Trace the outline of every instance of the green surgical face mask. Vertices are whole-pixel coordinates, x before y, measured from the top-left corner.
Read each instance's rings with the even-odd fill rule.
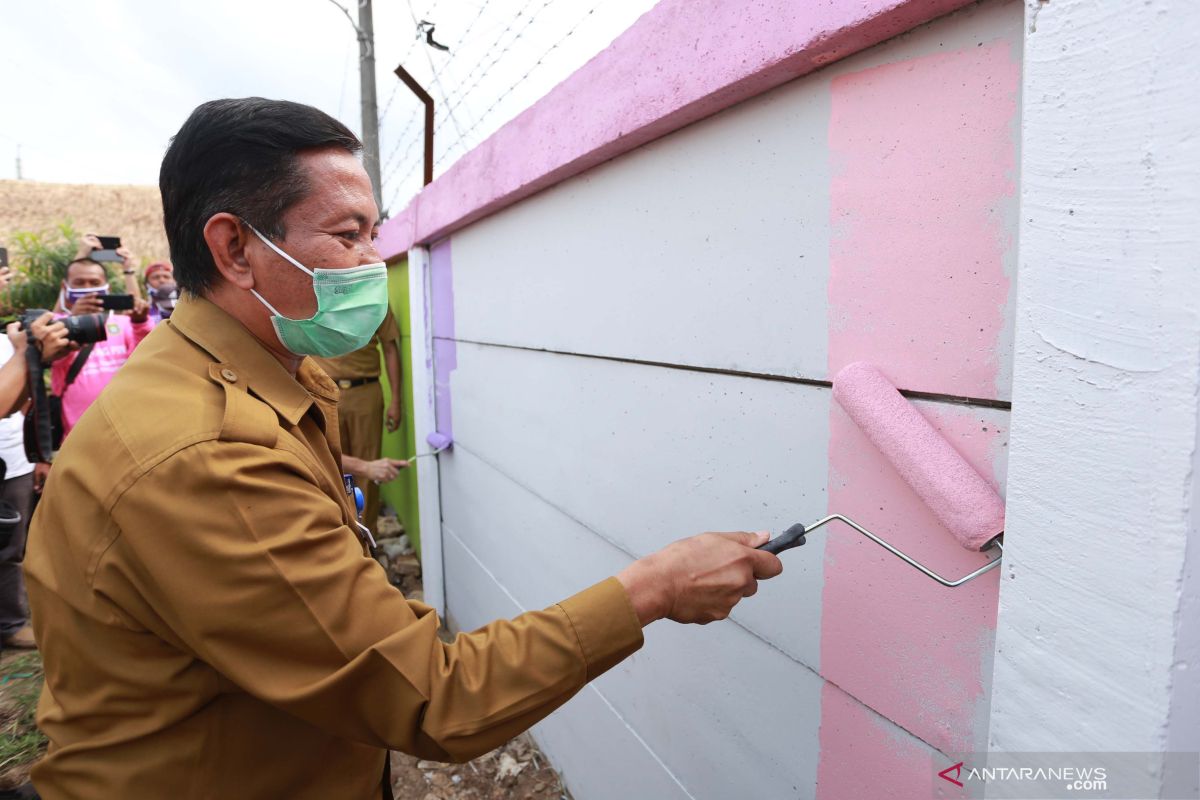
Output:
[[[380,262],[344,269],[308,269],[247,223],[250,228],[265,244],[290,263],[312,276],[317,305],[316,313],[308,319],[298,320],[283,316],[255,290],[250,291],[273,314],[272,322],[281,344],[294,354],[327,357],[342,356],[365,346],[383,322],[388,306],[388,291],[386,265]]]

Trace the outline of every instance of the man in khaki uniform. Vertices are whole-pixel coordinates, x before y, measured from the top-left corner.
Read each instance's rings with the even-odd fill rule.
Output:
[[[380,348],[382,348],[392,400],[386,411],[387,431],[392,432],[398,428],[402,417],[402,389],[399,347],[400,331],[392,312],[388,309],[382,323],[368,345],[344,356],[333,358],[319,358],[313,359],[337,384],[341,391],[338,410],[342,452],[368,462],[380,459],[385,415],[382,388],[380,384]],[[366,475],[357,475],[364,482],[365,506],[362,521],[375,535],[380,502],[379,482]]]
[[[386,273],[372,242],[379,218],[353,133],[326,114],[299,104],[250,98],[207,102],[196,109],[166,151],[160,178],[166,225],[178,281],[186,293],[169,320],[157,327],[79,421],[56,463],[34,522],[26,562],[29,598],[46,672],[37,721],[50,740],[47,756],[33,770],[33,781],[45,800],[156,798],[367,800],[391,796],[385,768],[388,747],[439,760],[464,760],[486,752],[535,723],[642,644],[641,627],[661,617],[698,623],[720,618],[782,567],[776,556],[755,549],[767,534],[708,534],[681,540],[554,606],[441,642],[433,609],[404,599],[367,552],[339,471],[337,386],[303,354],[349,352],[364,344],[380,323],[386,302]]]

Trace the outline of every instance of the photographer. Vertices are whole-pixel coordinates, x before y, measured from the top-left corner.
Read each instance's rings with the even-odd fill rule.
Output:
[[[7,531],[7,541],[0,541],[0,641],[5,649],[35,649],[36,644],[28,619],[21,565],[24,556],[27,526],[31,512],[34,489],[34,468],[26,458],[24,444],[24,415],[18,410],[27,398],[26,357],[30,335],[16,322],[7,326],[7,335],[0,338],[0,411],[4,415],[0,422],[0,466],[0,499],[18,513],[21,519]],[[77,346],[69,341],[65,325],[47,313],[31,324],[31,333],[45,363],[63,356]],[[0,289],[7,285],[8,275],[0,275]]]
[[[108,278],[104,266],[88,258],[81,258],[69,263],[61,295],[62,307],[73,317],[93,315],[94,324],[103,324],[106,338],[85,345],[75,353],[54,363],[51,384],[53,393],[61,398],[63,431],[68,433],[83,413],[92,403],[127,359],[134,349],[153,327],[148,317],[149,305],[144,299],[135,298],[132,311],[110,313],[105,310],[103,298],[108,295]],[[126,250],[123,254],[128,262],[133,259]]]

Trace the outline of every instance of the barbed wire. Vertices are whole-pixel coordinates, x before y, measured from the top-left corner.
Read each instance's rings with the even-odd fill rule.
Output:
[[[438,118],[435,122],[435,138],[437,133],[442,132],[447,121],[455,122],[448,110],[449,104],[446,92],[440,82],[441,74],[454,62],[448,61],[440,68],[435,68],[430,58],[432,74],[437,82],[437,87],[442,95],[443,102],[439,104],[438,113]],[[467,77],[474,75],[477,70],[487,59],[489,53],[517,23],[525,13],[538,0],[526,0],[524,5],[484,51],[483,55],[473,64],[468,73]],[[466,43],[467,34],[472,30],[481,18],[490,1],[483,4],[473,20],[464,33],[463,38],[456,50]],[[446,149],[451,151],[454,146],[461,143],[461,136]],[[504,51],[511,47],[511,41]],[[461,134],[461,126],[456,133]],[[543,7],[552,1],[548,0]],[[398,142],[397,146],[403,143]]]
[[[389,166],[393,163],[395,157],[400,151],[401,146],[403,145],[409,132],[415,123],[418,116],[423,116],[423,106],[416,108],[411,112],[407,123],[396,138],[396,143],[381,167],[381,172],[385,172]]]
[[[433,61],[432,56],[427,47],[424,51],[429,64],[432,77],[433,88],[441,92],[443,104],[447,102],[446,92],[440,81],[437,68]],[[462,131],[457,118],[450,111],[450,118],[460,142],[462,137]],[[407,7],[413,20],[414,25],[419,25],[418,20],[412,6],[412,0],[406,0]]]
[[[424,147],[415,147],[403,158],[389,174],[387,179],[381,181],[381,184],[387,184],[395,175],[400,175],[402,179],[407,179],[424,158]],[[414,139],[413,144],[417,144]]]
[[[591,17],[598,8],[604,4],[607,0],[598,0],[586,14],[579,18],[573,26],[559,39],[552,44],[534,63],[528,70],[507,89],[495,99],[489,107],[482,113],[474,124],[466,132],[466,137],[470,135],[487,117],[491,112],[535,71],[543,64],[546,58],[558,48],[578,30],[581,25]],[[443,154],[442,160],[435,162],[435,166],[443,160],[449,154]]]
[[[395,82],[382,111],[379,117],[379,124],[381,125],[396,96],[401,85],[402,81],[397,77]],[[413,50],[421,40],[422,37],[421,32],[418,28],[405,51],[401,56],[399,60],[399,64],[404,64]],[[433,15],[442,0],[434,0],[427,11],[423,14],[423,18],[427,19]]]
[[[453,114],[527,32],[542,12],[557,0],[543,0],[542,5],[528,15],[525,14],[538,0],[527,0],[518,13],[492,41],[481,57],[471,66],[462,82],[464,84],[473,77],[471,83],[455,93],[453,102],[447,102],[447,94],[439,79],[454,62],[447,62],[438,68],[430,56],[429,63],[443,100],[438,119],[435,123],[435,134],[444,130],[447,123],[455,125],[457,138],[434,162],[438,167],[454,154],[456,147],[465,147],[471,134],[488,119],[489,115],[523,83],[544,64],[550,55],[561,47],[608,0],[599,0],[558,39],[538,57],[523,74],[491,102],[489,106],[463,131]],[[423,159],[423,148],[416,148],[400,159],[381,183],[388,184],[398,175],[388,208],[392,206]],[[415,116],[406,126],[388,159],[389,166],[405,142],[408,133],[415,121]],[[483,5],[466,29],[459,43],[461,47],[482,16],[490,0]],[[502,48],[480,72],[480,68],[507,34],[524,21],[522,25]]]
[[[392,174],[401,176],[395,185],[395,189],[389,202],[386,207],[391,209],[400,193],[404,188],[407,182],[414,175],[414,171],[422,165],[424,154],[423,146],[415,149],[393,170]]]
[[[486,78],[489,72],[512,48],[515,43],[520,40],[540,14],[557,0],[544,0],[540,8],[526,16],[525,13],[537,0],[528,0],[513,19],[493,41],[480,58],[459,82],[466,85],[475,76],[474,81],[456,93],[455,101],[443,108],[442,122],[465,101],[466,97]],[[509,40],[487,66],[479,70],[493,50],[524,16],[524,27],[515,32],[514,36]]]

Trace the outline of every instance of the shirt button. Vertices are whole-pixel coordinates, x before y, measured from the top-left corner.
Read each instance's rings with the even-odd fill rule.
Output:
[[[237,374],[230,369],[226,368],[220,372],[222,378],[228,382],[233,383],[237,381]]]

